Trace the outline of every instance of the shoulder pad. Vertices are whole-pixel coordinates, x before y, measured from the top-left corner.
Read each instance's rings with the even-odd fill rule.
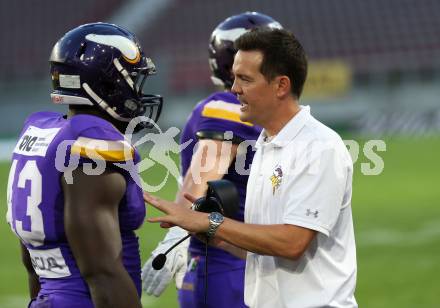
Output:
[[[134,159],[134,149],[124,138],[121,132],[109,122],[101,118],[90,115],[76,115],[70,119],[70,124],[73,134],[76,139],[72,146],[71,152],[85,158],[110,161],[113,162],[120,162]]]
[[[234,103],[228,102],[221,100],[211,100],[204,105],[201,114],[205,117],[225,120],[235,122],[249,126],[253,126],[253,124],[248,122],[244,122],[240,120],[240,105]]]
[[[118,131],[116,127],[106,120],[96,116],[84,114],[80,114],[74,116],[69,119],[71,128],[74,133],[78,135],[82,135],[83,133],[87,131],[89,132],[95,130],[105,130],[109,133],[116,135],[122,136],[121,132]],[[114,139],[112,138],[102,138],[105,139]]]
[[[73,144],[71,150],[72,154],[80,155],[82,157],[95,160],[103,160],[111,162],[120,162],[124,161],[133,160],[135,152],[133,147],[125,140],[108,140],[96,139],[84,137],[79,137]]]
[[[39,112],[36,112],[31,114],[27,117],[25,121],[25,125],[29,123],[32,123],[41,119],[45,119],[53,117],[53,118],[62,116],[62,114],[56,112],[52,112],[43,111]]]

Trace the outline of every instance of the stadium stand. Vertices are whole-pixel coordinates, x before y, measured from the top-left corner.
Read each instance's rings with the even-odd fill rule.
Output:
[[[435,0],[390,0],[386,1],[376,0],[340,0],[336,2],[324,0],[309,1],[305,0],[287,1],[283,0],[261,1],[238,0],[215,2],[199,0],[176,1],[158,18],[153,26],[145,30],[141,37],[145,42],[154,41],[153,52],[170,54],[174,69],[172,83],[172,87],[176,92],[197,86],[202,87],[209,86],[209,71],[205,62],[207,51],[207,39],[212,28],[226,16],[248,10],[258,10],[277,17],[283,25],[296,33],[306,49],[310,59],[342,59],[351,65],[357,75],[376,73],[425,71],[440,67],[440,37],[437,32],[440,27],[440,2]]]
[[[251,0],[230,0],[216,1],[194,0],[157,0],[148,2],[149,13],[160,3],[159,13],[145,14],[145,23],[134,31],[158,67],[158,75],[149,81],[149,88],[158,93],[163,93],[166,98],[168,108],[179,109],[164,119],[171,125],[180,125],[192,105],[212,89],[207,62],[208,39],[212,29],[227,16],[246,11],[259,11],[275,17],[287,28],[292,30],[303,44],[307,52],[310,62],[337,60],[349,72],[343,90],[332,96],[322,91],[319,98],[304,96],[305,103],[313,105],[316,113],[328,123],[370,133],[395,131],[410,132],[440,131],[440,116],[427,119],[427,114],[440,115],[438,100],[438,83],[440,76],[440,0],[340,0],[336,1],[320,0],[273,0],[269,1]],[[0,53],[0,113],[7,111],[11,116],[6,122],[0,124],[0,137],[9,136],[17,131],[25,113],[40,108],[47,99],[49,81],[47,76],[49,51],[57,38],[68,29],[86,22],[120,20],[116,17],[123,11],[126,19],[132,20],[143,17],[141,10],[133,10],[131,5],[147,4],[141,0],[86,0],[68,1],[42,0],[36,1],[16,0],[12,1],[0,1],[0,40],[3,44]],[[314,80],[309,79],[306,86],[318,84],[329,75],[323,75]],[[401,115],[407,120],[397,121],[393,110],[404,110]],[[420,113],[418,117],[407,117],[411,112]],[[325,71],[333,75],[335,70],[330,67]],[[431,123],[427,129],[425,123]]]
[[[427,70],[440,67],[440,37],[437,32],[440,27],[440,2],[435,0],[384,0],[340,0],[336,2],[324,0],[298,0],[294,1],[278,0],[266,1],[238,0],[217,2],[200,0],[175,0],[158,16],[150,27],[140,32],[140,39],[145,43],[155,41],[148,45],[153,54],[166,55],[170,62],[169,82],[172,89],[178,92],[193,87],[205,88],[210,86],[209,71],[206,64],[207,42],[211,29],[226,16],[248,10],[259,10],[277,18],[286,27],[294,31],[306,48],[310,59],[342,59],[351,65],[357,74],[396,71],[401,72]],[[0,48],[0,80],[5,81],[17,78],[46,76],[47,68],[47,55],[55,39],[67,29],[82,23],[107,19],[125,2],[121,0],[97,0],[93,1],[81,0],[65,2],[46,0],[40,0],[37,5],[24,0],[2,1],[0,5],[0,20],[3,29],[9,30],[0,32],[0,39],[7,48]],[[19,16],[21,20],[11,20],[11,16]]]
[[[41,0],[37,1],[15,0],[14,1],[0,1],[0,21],[1,25],[0,38],[2,46],[0,50],[0,81],[9,81],[16,79],[46,77],[48,70],[48,57],[53,45],[59,37],[69,29],[83,23],[106,20],[110,14],[120,6],[124,1],[120,0],[89,0],[63,1]]]

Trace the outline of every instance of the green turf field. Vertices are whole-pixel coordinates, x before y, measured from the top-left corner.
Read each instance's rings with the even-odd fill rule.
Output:
[[[361,153],[355,165],[355,173],[353,189],[353,207],[358,256],[358,284],[356,294],[360,307],[376,308],[395,307],[404,308],[439,307],[440,265],[440,195],[439,181],[440,165],[438,158],[440,151],[440,138],[418,140],[398,139],[387,141],[387,151],[380,154],[386,163],[382,174],[375,176],[365,176],[360,173],[360,163],[369,161]],[[4,216],[6,212],[5,195],[8,170],[8,164],[2,163],[0,167],[0,206],[3,217],[0,223],[1,244],[0,283],[0,307],[5,308],[25,307],[27,292],[25,273],[20,263],[18,244],[5,221]],[[146,259],[150,252],[161,238],[163,231],[156,225],[146,223],[139,232],[141,240],[142,258]],[[143,295],[144,307],[177,307],[175,288],[171,285],[160,299]],[[169,199],[173,199],[177,183],[171,182],[159,193]],[[150,171],[151,177],[143,177],[152,183],[161,179],[164,171],[159,169]],[[155,211],[149,211],[149,215],[155,215]]]

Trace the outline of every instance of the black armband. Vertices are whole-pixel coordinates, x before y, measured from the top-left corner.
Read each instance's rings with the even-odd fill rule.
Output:
[[[208,139],[220,141],[230,141],[234,144],[240,144],[243,140],[242,138],[232,135],[232,138],[228,138],[231,134],[223,132],[213,131],[198,131],[196,134],[197,138],[200,140],[204,139]]]

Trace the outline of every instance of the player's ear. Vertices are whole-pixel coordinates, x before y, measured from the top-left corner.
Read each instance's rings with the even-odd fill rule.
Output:
[[[286,96],[286,95],[290,95],[291,88],[291,84],[290,79],[289,77],[285,75],[283,75],[275,77],[276,91],[276,95],[278,98],[282,98]]]

